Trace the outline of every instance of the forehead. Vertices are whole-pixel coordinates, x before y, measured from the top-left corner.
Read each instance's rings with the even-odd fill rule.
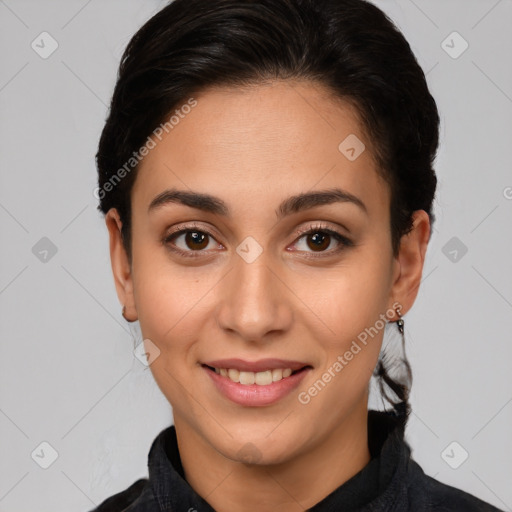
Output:
[[[371,148],[356,109],[349,103],[334,97],[323,87],[313,83],[280,81],[241,88],[226,87],[209,89],[193,95],[193,108],[175,107],[172,127],[159,140],[154,138],[156,145],[141,161],[131,199],[140,207],[147,207],[155,196],[168,188],[190,189],[225,198],[227,202],[245,200],[237,206],[267,202],[278,202],[285,195],[297,194],[316,188],[342,187],[376,208],[386,208],[389,200],[387,186],[377,172]]]

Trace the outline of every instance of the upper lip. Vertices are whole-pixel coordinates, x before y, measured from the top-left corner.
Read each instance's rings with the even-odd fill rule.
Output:
[[[274,358],[269,358],[251,362],[236,358],[231,358],[229,359],[224,359],[204,362],[203,364],[214,368],[223,369],[236,369],[240,371],[259,372],[271,369],[284,369],[289,368],[293,371],[298,370],[306,366],[311,366],[306,363],[297,361],[286,360]]]

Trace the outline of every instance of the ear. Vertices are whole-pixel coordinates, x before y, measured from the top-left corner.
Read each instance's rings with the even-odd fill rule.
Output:
[[[416,210],[413,214],[413,226],[410,232],[402,236],[400,243],[399,252],[395,260],[395,268],[391,293],[390,296],[395,304],[398,302],[401,306],[400,314],[404,315],[413,305],[417,295],[421,281],[426,251],[430,235],[430,222],[428,214],[423,210]],[[394,309],[391,303],[389,308]]]
[[[116,289],[118,297],[121,303],[125,308],[124,316],[129,321],[133,321],[137,320],[137,312],[135,306],[131,268],[123,243],[121,234],[122,222],[116,208],[112,208],[106,213],[105,220],[109,232],[111,265]]]

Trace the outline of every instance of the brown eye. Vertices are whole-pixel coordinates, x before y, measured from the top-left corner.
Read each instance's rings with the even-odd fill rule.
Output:
[[[163,242],[168,248],[177,253],[184,256],[200,256],[209,246],[211,242],[214,248],[216,245],[212,236],[208,233],[193,229],[183,229],[166,236],[163,240]]]
[[[299,233],[301,235],[295,245],[297,250],[306,254],[317,253],[318,256],[328,256],[336,253],[354,245],[352,241],[340,233],[326,227],[319,226],[315,226],[305,232]],[[330,246],[334,244],[334,248]]]
[[[307,241],[308,247],[315,251],[322,251],[328,248],[332,237],[328,234],[320,232],[316,232],[318,233],[308,234],[306,239]]]
[[[196,231],[187,231],[185,237],[185,243],[187,247],[193,250],[200,250],[206,248],[208,245],[208,235],[204,233]]]

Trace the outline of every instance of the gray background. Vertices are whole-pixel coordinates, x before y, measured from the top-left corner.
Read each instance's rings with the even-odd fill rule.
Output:
[[[0,512],[29,512],[85,511],[147,474],[147,452],[156,434],[172,422],[171,410],[146,367],[133,356],[134,334],[123,320],[111,275],[107,233],[102,217],[96,210],[94,157],[122,51],[135,31],[166,2],[154,0],[96,0],[56,1],[0,0],[0,35],[2,64],[0,68],[0,231],[0,324],[2,345],[0,363]],[[428,475],[476,495],[504,510],[512,510],[512,379],[509,365],[512,358],[512,151],[512,2],[508,0],[389,0],[376,2],[402,29],[425,72],[442,116],[441,145],[436,166],[439,184],[435,207],[437,221],[427,255],[422,286],[414,309],[406,315],[407,353],[413,369],[412,415],[406,432],[414,457]],[[56,51],[45,59],[30,46],[34,40],[39,52],[51,50],[50,40],[40,41],[44,30],[59,43]],[[464,42],[451,32],[457,31],[470,46],[460,55]],[[461,465],[464,450],[470,455]]]

